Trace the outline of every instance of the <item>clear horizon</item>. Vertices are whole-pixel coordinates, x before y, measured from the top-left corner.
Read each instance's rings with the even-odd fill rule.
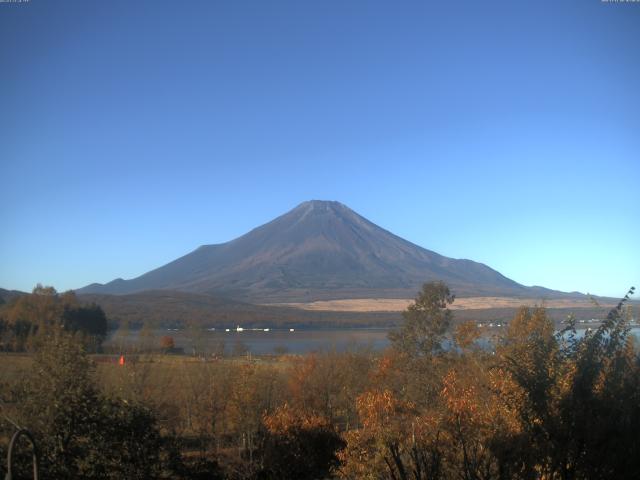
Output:
[[[640,91],[639,87],[640,4],[595,1],[459,3],[324,2],[320,4],[192,1],[188,4],[149,2],[32,1],[24,3],[0,3],[0,173],[4,182],[0,191],[0,288],[30,291],[37,282],[62,290],[142,275],[203,245],[227,242],[311,199],[336,200],[396,235],[442,255],[479,261],[522,284],[619,298],[640,279]]]

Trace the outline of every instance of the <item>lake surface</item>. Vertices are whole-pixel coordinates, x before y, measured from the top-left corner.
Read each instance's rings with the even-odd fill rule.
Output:
[[[219,353],[224,349],[225,354],[250,352],[259,355],[281,353],[303,354],[312,352],[331,351],[341,352],[358,349],[382,350],[389,345],[388,334],[390,328],[295,329],[293,332],[288,329],[250,330],[238,331],[230,328],[228,332],[223,329],[195,331],[181,329],[155,329],[150,337],[142,339],[139,331],[132,331],[124,338],[117,332],[111,332],[104,346],[116,346],[123,343],[132,348],[145,342],[157,348],[161,337],[170,336],[174,339],[175,347],[183,349],[185,353],[190,354],[195,350],[208,354]],[[500,328],[486,329],[486,336],[479,342],[487,348],[491,337],[500,333]],[[631,328],[631,334],[640,340],[640,327]],[[578,329],[578,335],[584,334],[585,329]]]
[[[251,330],[237,331],[231,328],[228,332],[223,329],[197,331],[197,335],[188,330],[164,329],[155,329],[150,342],[157,347],[162,336],[172,336],[176,347],[184,349],[185,353],[191,353],[195,349],[209,354],[220,351],[223,346],[225,353],[240,353],[243,349],[255,354],[291,353],[296,354],[333,350],[341,352],[353,349],[369,348],[382,351],[389,343],[387,336],[390,329],[386,328],[356,329],[296,329],[292,331],[288,329]],[[134,346],[143,342],[138,331],[132,331],[124,340],[127,345]],[[105,346],[119,345],[124,339],[118,337],[117,330],[109,335]]]

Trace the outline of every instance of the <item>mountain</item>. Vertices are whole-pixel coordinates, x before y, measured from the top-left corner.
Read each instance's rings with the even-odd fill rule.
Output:
[[[104,285],[95,284],[79,289],[77,293],[127,294],[149,290],[172,290],[201,294],[214,294],[247,301],[269,303],[274,302],[348,298],[412,298],[423,283],[432,280],[443,280],[459,296],[545,296],[562,294],[539,287],[525,287],[483,264],[469,260],[448,258],[409,242],[374,224],[339,202],[331,201],[307,201],[287,213],[227,243],[201,246],[189,254],[131,280],[117,279]]]

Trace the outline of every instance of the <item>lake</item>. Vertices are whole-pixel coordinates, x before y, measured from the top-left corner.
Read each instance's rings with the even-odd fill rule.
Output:
[[[230,328],[228,332],[224,328],[213,330],[198,330],[196,334],[188,330],[180,329],[155,329],[152,335],[147,341],[155,347],[159,345],[160,337],[171,336],[177,348],[182,348],[186,354],[192,353],[195,345],[196,350],[208,354],[224,350],[226,354],[249,352],[259,355],[279,353],[300,354],[323,351],[334,351],[343,352],[349,350],[367,348],[380,351],[389,345],[388,334],[391,328],[345,328],[323,329],[282,329],[256,330],[248,329],[241,331]],[[119,338],[117,331],[110,334],[104,346],[115,346],[122,342],[131,347],[140,344],[139,331],[131,331],[125,339]],[[487,329],[487,335],[481,342],[485,347],[489,345],[488,338],[499,333],[501,328]],[[640,327],[634,327],[630,332],[640,340]],[[584,334],[585,329],[578,329],[578,335]]]

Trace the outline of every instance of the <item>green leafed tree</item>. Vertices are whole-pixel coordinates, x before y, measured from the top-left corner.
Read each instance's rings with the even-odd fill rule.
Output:
[[[425,283],[415,300],[402,314],[404,321],[403,325],[400,329],[390,333],[389,338],[394,349],[412,357],[428,356],[441,351],[445,335],[451,324],[452,314],[448,307],[453,302],[455,297],[451,293],[447,285],[441,281]]]
[[[4,344],[5,348],[16,351],[30,350],[37,346],[39,337],[46,338],[52,328],[63,327],[66,331],[77,334],[91,351],[97,350],[105,338],[107,331],[107,320],[103,309],[95,304],[81,304],[75,294],[71,291],[60,294],[52,287],[44,287],[38,283],[31,294],[18,296],[3,307],[0,313],[6,332]]]
[[[102,478],[107,479],[126,478],[135,479],[158,478],[164,465],[163,460],[165,441],[160,434],[155,415],[144,405],[104,396],[94,383],[92,362],[88,357],[82,343],[60,327],[55,327],[48,338],[44,340],[34,359],[33,367],[25,379],[19,404],[20,423],[33,432],[39,447],[44,478]]]

